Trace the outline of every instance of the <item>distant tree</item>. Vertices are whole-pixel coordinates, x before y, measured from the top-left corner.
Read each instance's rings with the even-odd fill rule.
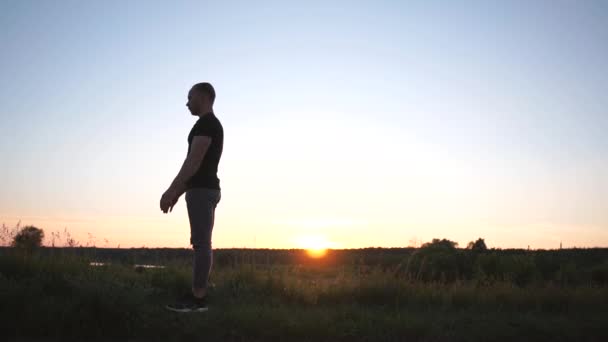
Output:
[[[474,241],[469,242],[467,246],[467,249],[474,251],[487,251],[487,247],[484,240],[485,239],[479,238],[477,240],[473,242]]]
[[[430,242],[425,243],[408,258],[407,263],[407,268],[403,272],[407,273],[410,278],[427,281],[450,281],[458,278],[461,273],[462,256],[460,252],[457,248],[457,243],[447,239],[434,239]]]
[[[42,246],[42,241],[44,237],[44,233],[43,230],[34,226],[25,226],[16,234],[12,242],[12,246],[29,250]]]
[[[430,242],[424,243],[421,247],[421,248],[426,249],[447,249],[452,250],[456,248],[458,244],[459,243],[446,239],[439,239],[435,238]]]

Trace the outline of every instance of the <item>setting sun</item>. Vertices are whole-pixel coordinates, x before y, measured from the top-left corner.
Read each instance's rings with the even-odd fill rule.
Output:
[[[315,258],[320,258],[326,255],[327,249],[325,248],[309,248],[308,250],[307,248],[307,253],[310,257]]]
[[[321,258],[327,253],[327,249],[331,247],[333,244],[327,240],[324,236],[304,236],[297,239],[300,248],[306,249],[308,255],[313,258]]]

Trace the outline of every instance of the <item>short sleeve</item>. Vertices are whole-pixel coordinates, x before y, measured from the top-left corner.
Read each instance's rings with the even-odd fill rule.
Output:
[[[212,122],[206,121],[200,121],[195,124],[193,129],[192,136],[205,136],[214,137],[215,135],[215,130],[212,124]]]

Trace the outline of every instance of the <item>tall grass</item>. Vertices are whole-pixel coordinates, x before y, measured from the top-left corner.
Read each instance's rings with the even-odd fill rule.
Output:
[[[0,249],[0,321],[5,323],[3,334],[8,337],[51,337],[61,339],[103,338],[120,339],[187,339],[205,337],[212,340],[385,340],[389,339],[438,340],[510,340],[515,336],[538,340],[559,339],[596,339],[608,337],[601,322],[608,318],[608,293],[606,284],[601,281],[561,282],[552,278],[568,269],[568,263],[558,265],[556,273],[545,279],[540,271],[538,281],[519,283],[516,276],[489,276],[483,266],[485,262],[495,264],[492,253],[511,261],[510,253],[491,252],[476,265],[484,271],[473,270],[472,277],[460,272],[453,278],[425,268],[440,267],[427,256],[421,259],[413,251],[397,253],[379,250],[331,251],[325,260],[307,259],[303,251],[237,250],[218,250],[212,278],[210,311],[204,315],[177,315],[163,309],[163,305],[190,288],[191,272],[188,250],[113,250],[82,248],[45,248],[29,253],[10,248]],[[147,269],[137,273],[133,267],[133,261],[144,263],[151,261],[166,265],[165,269]],[[592,266],[566,271],[583,274],[602,263],[601,258]],[[111,264],[93,268],[88,264],[101,258]],[[496,268],[517,276],[512,266],[501,268]],[[577,251],[580,259],[591,260],[583,251]],[[391,263],[384,262],[397,255]]]

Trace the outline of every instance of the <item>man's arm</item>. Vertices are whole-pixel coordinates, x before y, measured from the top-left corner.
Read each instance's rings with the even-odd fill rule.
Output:
[[[185,188],[187,182],[196,172],[198,170],[211,143],[212,138],[208,136],[194,136],[192,142],[190,152],[186,158],[177,176],[176,176],[169,189],[173,189],[176,193],[176,199],[184,193],[186,189]]]

